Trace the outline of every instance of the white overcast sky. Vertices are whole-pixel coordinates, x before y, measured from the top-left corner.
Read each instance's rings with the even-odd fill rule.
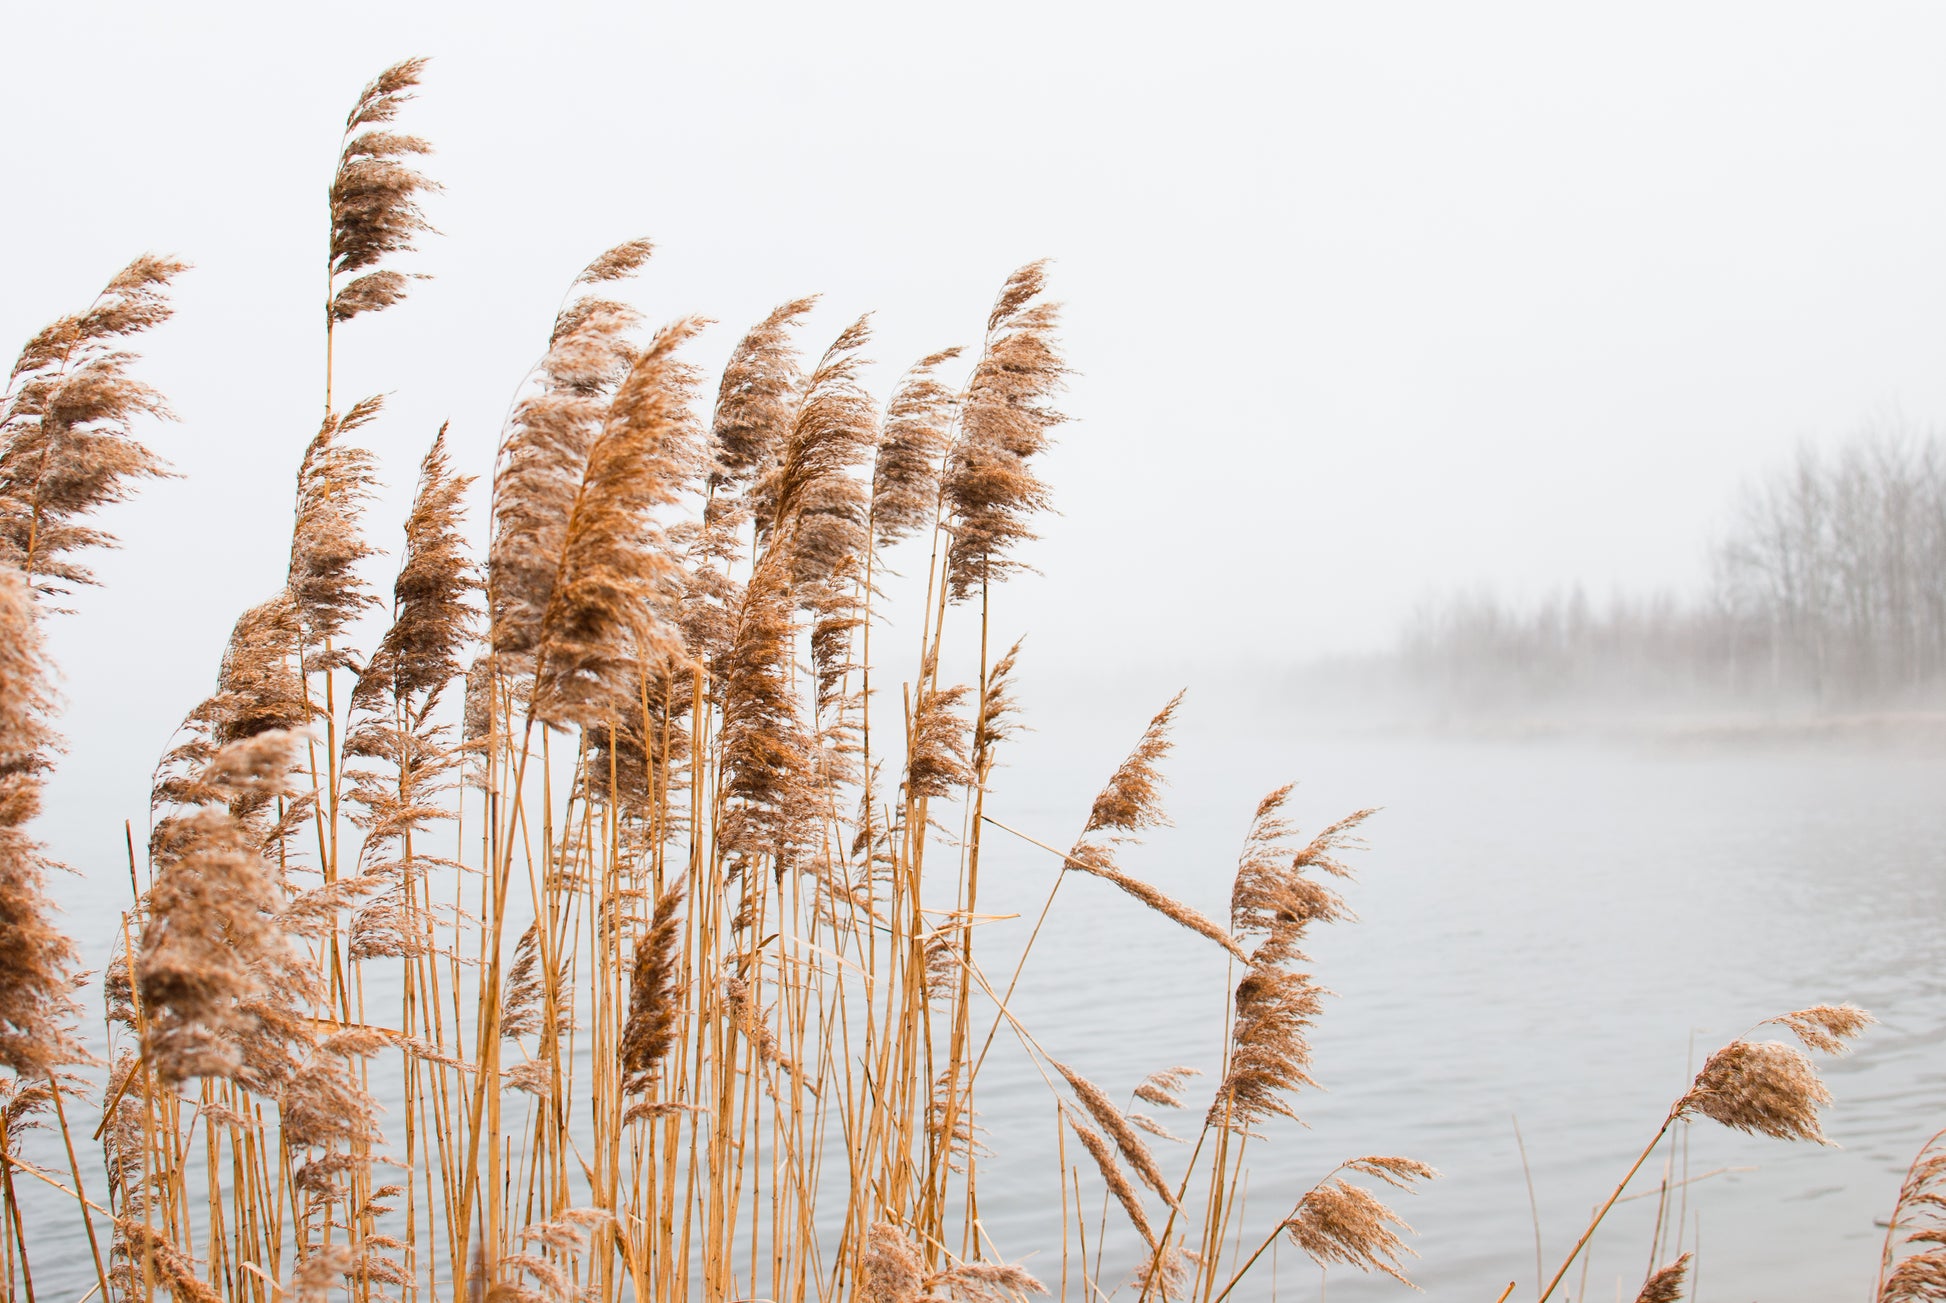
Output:
[[[484,472],[504,409],[573,271],[608,243],[646,233],[660,248],[637,293],[650,317],[697,311],[719,321],[697,355],[712,365],[769,305],[808,291],[826,294],[807,346],[873,308],[887,371],[946,343],[974,344],[994,288],[1014,265],[1046,255],[1065,303],[1073,421],[1044,467],[1063,512],[1031,555],[1047,574],[1010,592],[1002,622],[1032,631],[1042,660],[1275,660],[1382,647],[1426,593],[1488,583],[1509,596],[1692,587],[1736,487],[1806,439],[1827,441],[1876,418],[1930,426],[1946,414],[1946,8],[1935,4],[1012,4],[212,5],[10,5],[0,98],[7,130],[0,337],[11,348],[143,249],[190,258],[176,318],[142,347],[182,419],[153,440],[185,478],[153,487],[106,521],[128,544],[57,632],[76,731],[139,717],[139,751],[205,689],[231,618],[281,581],[292,469],[318,418],[325,189],[345,108],[378,67],[412,53],[433,57],[424,92],[400,124],[436,143],[435,238],[406,266],[435,275],[405,305],[342,332],[339,394],[392,393],[391,416],[373,433],[394,487],[371,527],[389,545],[421,446],[449,416],[463,461]]]

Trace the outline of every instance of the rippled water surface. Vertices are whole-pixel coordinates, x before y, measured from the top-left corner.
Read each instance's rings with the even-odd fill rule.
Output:
[[[1299,1103],[1309,1130],[1279,1129],[1251,1148],[1251,1215],[1268,1221],[1337,1161],[1358,1153],[1401,1153],[1435,1164],[1444,1177],[1399,1209],[1419,1230],[1414,1277],[1434,1299],[1493,1299],[1510,1279],[1527,1295],[1535,1278],[1534,1225],[1515,1127],[1524,1139],[1549,1272],[1649,1137],[1704,1055],[1760,1018],[1817,1001],[1853,1000],[1881,1018],[1850,1058],[1828,1062],[1831,1149],[1750,1137],[1703,1122],[1685,1129],[1672,1179],[1731,1169],[1688,1186],[1670,1201],[1699,1257],[1697,1298],[1807,1300],[1870,1296],[1885,1218],[1907,1161],[1946,1113],[1946,759],[1825,746],[1765,750],[1559,742],[1487,743],[1309,736],[1299,720],[1271,717],[1244,728],[1190,724],[1173,767],[1176,827],[1129,854],[1127,864],[1214,915],[1224,906],[1230,863],[1256,797],[1282,775],[1302,779],[1292,805],[1308,829],[1362,805],[1380,805],[1350,898],[1361,920],[1319,930],[1312,950],[1321,979],[1338,993],[1314,1039],[1321,1093]],[[1065,885],[1055,934],[1036,948],[1018,1010],[1043,1043],[1125,1092],[1147,1070],[1177,1062],[1215,1066],[1224,968],[1195,937],[1165,926],[1099,883]],[[1021,1070],[985,1097],[997,1155],[981,1181],[984,1222],[1004,1245],[1030,1243],[1047,1216],[1040,1166],[1005,1141],[1004,1122],[1045,1094],[1037,1076]],[[1599,1233],[1586,1278],[1587,1298],[1633,1297],[1647,1268],[1664,1148]],[[993,805],[1000,817],[1062,844],[1099,777],[1090,773],[1009,775]],[[1004,910],[1039,907],[1027,880],[1047,871],[1040,852],[1012,852]],[[1281,1250],[1279,1295],[1314,1297],[1317,1271]],[[1396,1296],[1396,1285],[1333,1273],[1331,1296]]]
[[[1869,1295],[1889,1204],[1910,1154],[1946,1117],[1946,757],[1827,745],[1764,749],[1553,741],[1505,744],[1329,734],[1284,711],[1219,722],[1190,714],[1170,770],[1175,826],[1126,851],[1124,865],[1214,916],[1223,914],[1237,845],[1258,797],[1284,779],[1301,780],[1291,807],[1307,831],[1360,806],[1380,805],[1348,896],[1361,919],[1319,930],[1312,948],[1320,978],[1337,993],[1314,1039],[1319,1092],[1298,1101],[1307,1128],[1275,1127],[1250,1146],[1246,1221],[1258,1236],[1316,1179],[1349,1155],[1397,1152],[1438,1166],[1443,1179],[1398,1206],[1419,1231],[1413,1275],[1431,1298],[1491,1302],[1511,1279],[1531,1298],[1536,1236],[1515,1128],[1523,1138],[1550,1271],[1709,1050],[1767,1015],[1818,1001],[1854,1000],[1881,1018],[1852,1057],[1829,1063],[1831,1149],[1744,1136],[1701,1122],[1683,1131],[1669,1170],[1700,1178],[1669,1199],[1685,1248],[1699,1249],[1696,1298],[1794,1302]],[[1213,1068],[1220,1048],[1226,962],[1212,947],[1093,879],[1067,882],[1013,1004],[1043,1046],[1122,1097],[1145,1072],[1175,1063]],[[1050,1095],[1018,1046],[1003,1032],[983,1079],[981,1218],[991,1239],[1054,1283],[1061,1251]],[[1061,720],[1058,710],[1022,739],[988,806],[994,817],[1055,845],[1072,841],[1096,788],[1143,721]],[[1584,1296],[1632,1298],[1648,1266],[1661,1152],[1596,1239]],[[983,880],[982,911],[1036,914],[1057,866],[1045,852],[993,833]],[[1316,1298],[1320,1274],[1287,1244],[1236,1298]],[[77,1298],[93,1282],[76,1245],[36,1258],[43,1298]],[[64,886],[73,920],[97,919],[123,904],[112,864]],[[1405,1297],[1401,1286],[1334,1270],[1329,1297]],[[986,967],[1004,974],[1025,923],[989,927]],[[1106,1250],[1109,1274],[1131,1249],[1113,1215]]]

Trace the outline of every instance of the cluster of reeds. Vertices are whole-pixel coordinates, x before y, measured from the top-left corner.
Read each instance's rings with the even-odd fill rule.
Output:
[[[1300,837],[1281,788],[1264,798],[1245,837],[1227,919],[1212,919],[1122,868],[1119,849],[1166,819],[1158,797],[1176,701],[1157,714],[1062,851],[1048,844],[1046,919],[1060,896],[1116,888],[1232,959],[1225,1059],[1201,1100],[1189,1069],[1159,1069],[1121,1106],[1078,1065],[1088,1047],[1043,1045],[1009,1011],[1034,943],[1001,984],[977,948],[983,846],[1013,831],[987,813],[988,783],[1012,732],[1018,646],[995,655],[992,606],[1050,496],[1035,467],[1061,417],[1058,313],[1039,263],[1006,278],[976,350],[923,357],[881,403],[860,382],[871,324],[859,319],[809,362],[797,339],[813,301],[788,301],[743,335],[713,392],[686,356],[697,318],[650,329],[612,290],[651,257],[645,240],[607,250],[579,273],[510,409],[492,472],[484,559],[467,544],[467,492],[440,430],[423,456],[389,604],[368,586],[365,513],[381,464],[360,442],[383,414],[377,398],[339,403],[330,362],[358,318],[397,306],[415,277],[400,265],[425,230],[426,142],[391,130],[422,72],[413,60],[381,73],[350,113],[330,197],[324,410],[299,460],[287,581],[237,620],[215,682],[156,769],[146,845],[129,844],[130,899],[101,985],[106,1061],[84,1050],[74,948],[51,919],[44,855],[28,830],[56,744],[38,626],[107,537],[93,513],[164,470],[134,428],[162,400],[130,375],[129,337],[162,321],[177,263],[145,257],[28,343],[0,413],[0,1135],[7,1281],[32,1300],[35,1242],[13,1187],[22,1175],[65,1192],[64,1239],[83,1235],[103,1298],[596,1300],[1013,1298],[1034,1293],[1214,1301],[1230,1296],[1278,1235],[1318,1260],[1403,1277],[1401,1221],[1374,1191],[1435,1176],[1422,1162],[1377,1154],[1347,1159],[1266,1226],[1240,1199],[1246,1154],[1312,1081],[1309,1036],[1323,997],[1302,950],[1309,928],[1347,916],[1336,889],[1366,810]],[[1010,1263],[980,1224],[977,1082],[1003,1036],[1044,1072],[1062,1128],[1063,1223],[1031,1250],[1059,1250],[1059,1281]],[[1796,1051],[1739,1042],[1717,1056],[1672,1113],[1815,1140],[1817,1088]],[[908,671],[888,678],[880,581],[896,557],[927,567],[917,619],[897,627]],[[1107,1268],[1078,1194],[1084,1175],[1117,1204],[1135,1268]],[[1144,1137],[1170,1134],[1135,1102],[1198,1118],[1186,1161],[1166,1165]],[[15,1138],[52,1117],[66,1160],[53,1170],[24,1159]],[[1922,1253],[1892,1271],[1887,1298],[1939,1297]],[[1822,1008],[1791,1016],[1807,1042],[1851,1035],[1850,1014]],[[82,1090],[100,1103],[93,1137],[67,1117]],[[1901,1207],[1930,1208],[1939,1173],[1928,1168]]]
[[[28,345],[8,387],[0,462],[0,783],[0,1054],[10,1075],[2,1169],[63,1188],[105,1297],[484,1297],[492,1300],[1015,1297],[1048,1289],[984,1237],[979,1217],[976,1083],[996,1040],[1016,1044],[1044,1071],[1073,1147],[1058,1184],[1098,1179],[1127,1216],[1134,1294],[1209,1298],[1225,1246],[1246,1230],[1234,1194],[1251,1137],[1309,1081],[1306,1034],[1320,1001],[1298,945],[1307,926],[1343,915],[1327,879],[1361,814],[1304,843],[1269,796],[1247,838],[1230,919],[1210,919],[1118,866],[1117,847],[1165,820],[1158,798],[1173,701],[1095,801],[1070,852],[1048,849],[1049,910],[1070,875],[1113,886],[1232,955],[1238,969],[1229,1052],[1189,1162],[1168,1171],[1145,1139],[1163,1124],[1115,1102],[1076,1065],[1087,1046],[1046,1047],[1015,1022],[976,944],[991,775],[1012,735],[1018,645],[999,654],[990,614],[1050,495],[1037,474],[1066,372],[1042,264],[1006,278],[977,348],[920,359],[881,403],[863,388],[868,319],[807,360],[798,340],[813,300],[788,301],[742,336],[713,392],[686,355],[700,319],[649,328],[613,291],[652,255],[646,240],[604,252],[576,277],[500,433],[482,560],[466,542],[469,477],[455,472],[442,429],[423,457],[389,605],[364,579],[378,553],[363,519],[381,464],[363,442],[384,416],[379,399],[339,400],[330,369],[360,320],[403,300],[424,216],[426,142],[392,129],[421,77],[417,60],[387,69],[355,103],[331,186],[324,410],[300,458],[286,583],[238,619],[215,680],[156,769],[146,848],[130,843],[130,900],[102,986],[109,1034],[98,1138],[106,1179],[81,1162],[64,1118],[68,1171],[29,1164],[7,1138],[84,1087],[73,948],[50,919],[41,853],[24,830],[54,745],[37,624],[103,536],[92,514],[162,468],[131,423],[164,411],[121,342],[163,319],[173,263],[145,258]],[[1390,1212],[1340,1180],[1293,1211],[1287,1228],[1320,1259],[1396,1270]],[[1077,1201],[1072,1219],[1030,1250],[1060,1249],[1063,1294],[1113,1290]],[[917,617],[896,627],[908,670],[889,677],[882,578],[912,558],[927,568]],[[1135,1090],[1151,1108],[1187,1108],[1192,1073],[1171,1068]],[[34,1243],[11,1196],[7,1270],[30,1294]],[[1339,1169],[1398,1185],[1432,1175],[1412,1160],[1366,1156]],[[1377,1210],[1368,1229],[1324,1210],[1332,1198]]]

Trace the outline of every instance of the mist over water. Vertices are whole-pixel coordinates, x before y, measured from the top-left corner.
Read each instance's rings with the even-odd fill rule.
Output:
[[[1854,1001],[1880,1017],[1848,1058],[1819,1060],[1837,1101],[1824,1119],[1832,1149],[1752,1137],[1697,1120],[1652,1159],[1593,1243],[1586,1297],[1632,1296],[1648,1265],[1660,1181],[1702,1177],[1670,1194],[1663,1252],[1700,1247],[1695,1297],[1813,1302],[1868,1290],[1899,1175],[1924,1138],[1946,1120],[1946,950],[1946,749],[1868,741],[1653,731],[1494,736],[1442,734],[1344,694],[1311,697],[1250,674],[1190,674],[1166,794],[1175,824],[1124,850],[1122,866],[1215,918],[1224,916],[1237,851],[1254,805],[1271,787],[1297,780],[1290,808],[1306,834],[1355,809],[1378,804],[1345,896],[1360,917],[1311,932],[1316,977],[1335,993],[1313,1037],[1319,1091],[1296,1098],[1305,1126],[1273,1125],[1249,1145],[1246,1223],[1265,1229],[1336,1163],[1362,1153],[1404,1154],[1437,1166],[1443,1177],[1395,1204],[1418,1231],[1410,1272],[1431,1299],[1471,1300],[1535,1278],[1532,1216],[1515,1125],[1524,1141],[1549,1273],[1709,1052],[1768,1016],[1816,1002]],[[1216,1071],[1229,966],[1218,950],[1093,878],[1066,881],[1010,1006],[1042,1046],[1122,1100],[1146,1073],[1180,1064]],[[1172,688],[1155,672],[1110,672],[1087,679],[1028,674],[1023,687],[1032,728],[1013,742],[986,807],[992,818],[1056,846],[1072,841],[1100,784]],[[1054,1282],[1062,1252],[1052,1095],[1004,1027],[981,1079],[980,1219],[996,1247]],[[1001,984],[1056,875],[1054,856],[990,829],[982,881],[984,971]],[[93,869],[58,885],[70,920],[108,919],[127,904],[118,876]],[[80,1239],[36,1253],[37,1283],[79,1295],[93,1278]],[[1312,1298],[1317,1269],[1287,1244],[1278,1250],[1275,1297]],[[1107,1275],[1132,1265],[1138,1243],[1111,1209],[1100,1251]],[[1333,1270],[1329,1297],[1399,1298],[1396,1283]],[[1195,1134],[1213,1079],[1193,1081],[1185,1114],[1149,1109],[1178,1134]],[[73,1219],[51,1190],[22,1192],[35,1216]],[[28,1152],[53,1166],[59,1157],[40,1135]],[[1274,1297],[1268,1269],[1244,1296]],[[1167,1168],[1187,1153],[1157,1140]]]

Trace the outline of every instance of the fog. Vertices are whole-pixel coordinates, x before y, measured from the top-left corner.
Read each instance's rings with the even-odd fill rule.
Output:
[[[347,96],[381,64],[411,52],[435,58],[411,126],[437,144],[436,238],[413,265],[434,276],[404,309],[353,326],[340,349],[341,391],[393,395],[381,442],[397,502],[424,437],[450,416],[463,459],[481,465],[568,277],[599,247],[641,233],[659,242],[640,300],[652,316],[697,311],[721,321],[701,349],[713,361],[769,305],[807,291],[827,295],[814,337],[871,308],[887,368],[975,335],[999,279],[1026,259],[1052,256],[1075,376],[1061,445],[1046,469],[1061,512],[1032,556],[1049,578],[1008,594],[1043,657],[1212,660],[1381,648],[1426,593],[1489,582],[1518,596],[1578,583],[1596,593],[1692,583],[1731,491],[1803,439],[1828,440],[1889,409],[1924,423],[1946,408],[1941,368],[1946,180],[1929,162],[1946,94],[1929,64],[1946,22],[1931,6],[1640,6],[1609,16],[1541,6],[750,8],[393,8],[49,7],[10,16],[11,69],[0,96],[15,133],[0,335],[19,340],[145,248],[195,261],[148,369],[184,418],[157,441],[186,479],[154,489],[113,523],[136,547],[103,571],[137,628],[171,606],[200,640],[170,671],[209,664],[227,614],[276,582],[276,555],[225,549],[281,523],[294,455],[316,421],[322,197]]]

